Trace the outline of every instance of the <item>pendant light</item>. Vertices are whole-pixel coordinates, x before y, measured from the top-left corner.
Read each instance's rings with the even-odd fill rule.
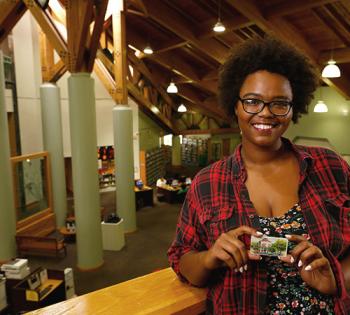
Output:
[[[340,70],[338,66],[337,67],[336,62],[333,58],[333,49],[332,47],[331,53],[331,57],[327,64],[322,71],[322,77],[327,78],[336,78],[341,76]]]
[[[180,112],[187,112],[187,109],[184,104],[182,104],[178,107],[177,111]]]
[[[167,88],[167,93],[169,93],[173,94],[178,93],[178,89],[174,82],[173,83],[172,79],[168,87]]]
[[[327,106],[322,99],[322,87],[319,88],[320,99],[316,104],[313,111],[316,113],[324,113],[328,112],[328,108]]]
[[[328,112],[328,108],[326,104],[323,102],[325,101],[319,100],[315,106],[314,108],[314,112],[317,113],[323,113]]]
[[[331,59],[328,62],[327,67],[326,65],[322,72],[322,77],[329,78],[336,78],[341,76],[340,70],[338,66],[336,64],[335,60]]]
[[[213,28],[214,32],[221,33],[225,31],[226,29],[224,25],[221,21],[221,0],[218,0],[218,19],[216,23]]]
[[[146,46],[143,50],[144,53],[149,55],[153,54],[153,50],[151,46],[149,44],[147,45]]]

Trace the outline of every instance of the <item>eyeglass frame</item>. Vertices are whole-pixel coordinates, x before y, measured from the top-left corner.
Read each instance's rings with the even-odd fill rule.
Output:
[[[271,111],[271,106],[270,108],[271,103],[277,102],[281,102],[281,101],[275,100],[269,101],[265,101],[260,99],[254,98],[242,98],[238,97],[238,99],[241,103],[244,111],[249,114],[257,114],[261,112],[262,112],[266,105],[267,106],[268,106],[270,113],[271,113],[276,116],[283,116],[281,117],[288,115],[293,105],[291,101],[282,101],[287,103],[288,103],[289,107],[287,112],[284,114],[276,114]],[[250,112],[245,109],[244,101],[246,101],[247,100],[253,100],[261,102],[263,105],[259,111],[255,112]]]

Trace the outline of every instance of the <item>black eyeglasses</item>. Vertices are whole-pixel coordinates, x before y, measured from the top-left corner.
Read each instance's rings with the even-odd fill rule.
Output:
[[[255,114],[259,113],[263,110],[265,106],[268,106],[271,113],[277,116],[284,116],[288,114],[292,106],[292,102],[284,100],[275,100],[268,102],[259,99],[251,98],[246,98],[244,99],[238,98],[242,104],[243,106],[244,111],[251,114]]]

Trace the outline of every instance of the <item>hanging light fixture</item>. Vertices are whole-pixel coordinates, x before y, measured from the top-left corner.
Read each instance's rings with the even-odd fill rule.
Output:
[[[153,54],[153,50],[149,44],[147,45],[146,46],[143,50],[144,53],[149,55],[152,54]]]
[[[323,102],[325,101],[319,100],[315,106],[314,108],[314,112],[319,113],[323,113],[328,112],[328,108],[326,104]]]
[[[178,93],[178,89],[174,82],[172,80],[167,88],[167,93]]]
[[[313,111],[316,113],[324,113],[328,112],[328,108],[327,106],[322,99],[322,87],[319,88],[320,99],[316,104]]]
[[[220,33],[225,31],[226,29],[224,25],[221,21],[221,0],[218,0],[218,19],[216,23],[213,28],[214,32]]]
[[[334,46],[332,43],[331,57],[327,64],[322,71],[322,77],[329,78],[336,78],[341,76],[340,70],[338,66],[337,67],[336,62],[333,58],[333,50]]]
[[[187,109],[184,104],[180,104],[180,105],[177,110],[179,112],[187,112]]]
[[[322,77],[329,78],[336,78],[341,76],[341,73],[339,68],[336,64],[335,60],[334,60],[331,58],[328,62],[328,63],[325,67],[322,72]]]

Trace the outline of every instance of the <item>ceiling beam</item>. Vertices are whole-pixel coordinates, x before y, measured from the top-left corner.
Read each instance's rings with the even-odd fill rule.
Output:
[[[37,22],[41,28],[48,38],[48,39],[60,57],[64,62],[67,66],[69,60],[68,55],[69,55],[67,45],[52,21],[45,11],[40,8],[37,3],[33,0],[23,0],[23,1],[28,9],[34,17]]]
[[[191,26],[187,20],[174,10],[166,5],[164,1],[152,0],[147,0],[144,4],[150,17],[165,28],[174,33],[179,37],[182,38],[201,50],[210,57],[219,62],[219,63],[223,63],[225,59],[228,54],[228,49],[223,45],[214,39],[210,38],[199,40],[195,34],[191,30]]]
[[[2,0],[0,3],[0,43],[4,40],[26,11],[27,9],[23,2],[19,0],[14,1],[8,0]]]
[[[289,1],[281,2],[274,5],[270,6],[265,10],[264,10],[263,14],[266,19],[270,19],[272,18],[285,16],[308,10],[317,7],[321,6],[325,4],[332,3],[337,1],[339,0],[293,0],[293,2]]]
[[[164,101],[169,104],[173,108],[177,111],[177,106],[173,101],[172,99],[164,89],[162,86],[162,82],[159,81],[149,70],[143,61],[137,58],[133,53],[129,51],[128,54],[128,59],[131,63],[132,65],[136,67],[138,71],[142,73],[151,83],[162,97],[163,97]]]
[[[253,22],[249,21],[245,16],[241,15],[235,15],[237,16],[233,16],[226,20],[223,18],[221,19],[226,29],[225,33],[227,33],[236,30],[240,28],[249,26],[253,24]],[[213,27],[217,21],[217,17],[212,19],[208,19],[205,23],[201,24],[201,26],[200,30],[196,32],[196,36],[201,39],[211,37],[218,36],[218,33],[213,32]]]
[[[217,103],[213,104],[208,104],[203,100],[198,97],[197,93],[194,93],[192,89],[186,85],[182,85],[178,87],[178,95],[191,102],[195,108],[199,109],[199,112],[212,117],[217,118],[226,122],[230,122],[231,119],[230,119],[221,107],[219,107]]]
[[[228,0],[229,4],[251,20],[255,21],[260,28],[267,32],[271,31],[281,39],[288,42],[293,42],[308,55],[311,60],[319,69],[322,68],[318,63],[318,53],[310,46],[306,40],[292,25],[282,18],[278,17],[268,20],[261,13],[253,0],[238,1],[234,0]],[[350,80],[344,75],[340,78],[332,80],[324,80],[327,84],[331,85],[347,99],[350,99]]]
[[[93,10],[93,1],[77,0],[67,0],[66,3],[66,14],[67,36],[67,41],[69,54],[69,58],[68,69],[72,73],[87,71],[86,67],[86,63],[84,63],[84,59],[86,51],[86,44],[90,29],[89,26],[92,18]]]
[[[331,57],[339,64],[344,63],[350,63],[350,47],[346,47],[346,48],[337,49],[333,50],[322,51],[319,56],[318,60],[320,64],[326,64]]]
[[[104,19],[108,3],[108,0],[104,0],[97,2],[95,6],[95,19],[92,34],[89,40],[90,42],[88,46],[89,46],[88,52],[87,71],[90,72],[92,71],[97,51],[99,44],[99,40],[103,31]]]
[[[129,92],[133,97],[133,98],[137,100],[137,103],[141,105],[145,108],[157,118],[163,124],[174,133],[176,133],[177,132],[171,121],[167,118],[166,119],[165,115],[160,112],[159,109],[143,96],[143,95],[136,86],[134,86],[131,82],[127,81],[127,87]]]

